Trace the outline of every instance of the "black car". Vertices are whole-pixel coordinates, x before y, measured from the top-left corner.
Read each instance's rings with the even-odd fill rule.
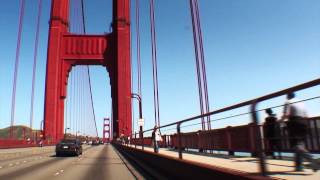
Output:
[[[75,155],[80,156],[78,155],[82,154],[82,145],[80,141],[76,139],[62,139],[56,146],[56,156],[67,155]]]

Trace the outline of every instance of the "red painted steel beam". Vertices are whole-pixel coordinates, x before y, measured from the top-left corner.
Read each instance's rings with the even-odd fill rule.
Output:
[[[74,65],[106,65],[107,63],[105,59],[105,57],[109,55],[110,58],[110,53],[111,53],[108,42],[111,37],[111,35],[81,35],[65,34],[63,37],[62,44],[62,48],[63,50],[62,55],[63,59],[68,61],[73,60]]]

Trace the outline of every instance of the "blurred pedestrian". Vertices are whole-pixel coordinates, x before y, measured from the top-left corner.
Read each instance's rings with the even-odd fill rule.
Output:
[[[43,140],[40,140],[39,142],[39,146],[42,147],[43,147]]]
[[[284,107],[284,112],[282,120],[287,119],[288,119],[287,123],[287,127],[291,146],[294,150],[295,154],[295,170],[298,171],[303,171],[303,167],[302,165],[303,159],[305,159],[311,162],[312,169],[315,171],[319,170],[320,165],[313,157],[306,148],[305,145],[304,141],[307,134],[307,114],[305,106],[303,102],[299,102],[299,100],[295,98],[295,94],[292,92],[287,94],[287,100]]]
[[[156,125],[153,130],[152,134],[152,138],[153,142],[154,152],[157,153],[159,152],[159,142],[163,141],[162,140],[161,134],[159,128],[156,126],[158,125]]]
[[[266,155],[270,155],[274,158],[272,159],[276,159],[275,153],[278,152],[279,154],[279,159],[282,159],[281,152],[281,147],[280,130],[280,126],[278,122],[277,123],[277,118],[275,114],[273,113],[272,109],[269,108],[264,111],[266,112],[268,116],[265,118],[265,122],[264,127],[265,125],[265,138],[266,138],[269,145],[269,151],[266,152]]]

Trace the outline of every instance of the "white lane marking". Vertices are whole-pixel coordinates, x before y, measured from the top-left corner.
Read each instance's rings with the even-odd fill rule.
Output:
[[[63,173],[65,171],[62,169],[60,170],[53,175],[56,176],[57,176]]]
[[[19,162],[14,163],[17,165],[18,165],[21,163]]]
[[[10,167],[14,165],[10,163],[9,166]]]
[[[26,163],[28,161],[23,161],[23,163]]]
[[[0,166],[0,169],[2,169],[2,166]]]

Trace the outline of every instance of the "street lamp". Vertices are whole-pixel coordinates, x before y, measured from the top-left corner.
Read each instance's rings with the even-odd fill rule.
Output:
[[[80,133],[80,131],[76,131],[76,140],[77,138],[78,133]]]
[[[137,99],[139,103],[139,121],[138,121],[140,129],[139,130],[139,134],[142,144],[142,149],[144,149],[143,142],[143,125],[144,121],[143,123],[142,108],[142,100],[140,95],[135,93],[133,93],[132,92],[131,97]]]
[[[66,138],[66,136],[67,130],[71,129],[69,128],[65,128],[64,138]]]
[[[139,103],[139,120],[142,121],[143,121],[142,112],[142,100],[140,95],[135,93],[133,93],[132,92],[131,97],[137,99]],[[139,124],[140,128],[140,137],[141,135],[143,130],[142,127],[143,129],[142,124],[143,123]]]
[[[137,99],[139,103],[139,118],[142,119],[142,100],[140,95],[135,93],[133,93],[132,92],[131,97]]]

